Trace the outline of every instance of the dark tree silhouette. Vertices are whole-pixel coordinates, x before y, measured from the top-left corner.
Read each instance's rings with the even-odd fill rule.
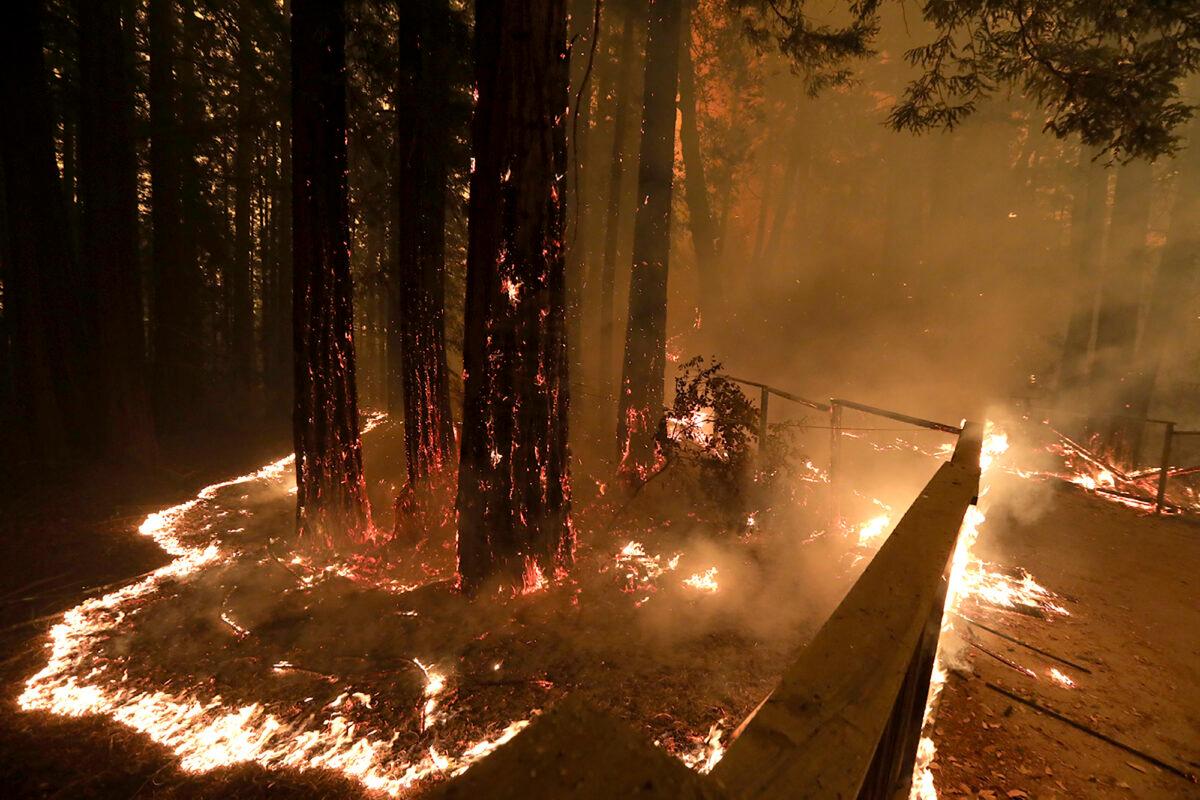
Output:
[[[667,303],[667,283],[669,262],[677,89],[681,32],[681,0],[650,0],[646,51],[641,150],[638,179],[638,196],[623,373],[619,399],[617,441],[620,473],[630,481],[644,481],[662,460],[656,439],[663,408]]]
[[[293,0],[291,22],[292,62],[293,214],[294,283],[293,288],[294,371],[295,384],[294,435],[296,458],[298,536],[304,544],[334,548],[362,540],[371,533],[371,520],[363,475],[356,392],[347,188],[346,117],[345,17],[344,4],[330,0]]]
[[[445,0],[414,0],[400,5],[400,68],[397,104],[399,162],[396,177],[399,205],[396,262],[389,292],[391,302],[398,304],[407,470],[411,485],[442,469],[453,457],[454,435],[450,406],[444,330],[444,285],[448,158],[453,130],[447,123],[451,88],[449,55],[450,13]]]
[[[475,62],[478,100],[472,125],[472,143],[475,166],[471,179],[466,313],[464,343],[465,390],[458,495],[459,572],[464,590],[474,592],[492,573],[503,573],[515,586],[528,589],[572,561],[573,539],[569,517],[570,482],[567,443],[568,378],[566,357],[563,231],[566,160],[565,124],[568,72],[565,0],[482,0],[476,4]]]
[[[81,0],[75,4],[80,33],[79,194],[81,210],[81,277],[89,308],[89,329],[94,332],[95,359],[89,359],[92,385],[99,396],[98,435],[101,451],[127,460],[152,461],[156,459],[156,443],[147,386],[142,294],[138,263],[138,210],[136,141],[134,132],[132,79],[122,31],[120,4],[114,0]]]

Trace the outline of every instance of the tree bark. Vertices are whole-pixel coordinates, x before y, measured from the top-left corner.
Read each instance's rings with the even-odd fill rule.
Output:
[[[613,137],[605,221],[603,261],[599,283],[598,380],[600,389],[608,396],[614,384],[613,376],[616,326],[615,315],[615,299],[616,265],[620,240],[625,152],[627,148],[629,96],[632,90],[635,21],[633,13],[627,13],[623,24],[618,54],[618,75],[612,96],[613,112]]]
[[[623,375],[619,399],[617,442],[620,473],[632,482],[645,481],[661,462],[662,457],[656,438],[663,410],[667,305],[674,156],[676,98],[681,36],[681,0],[650,0],[649,8],[637,205]]]
[[[574,538],[569,519],[568,380],[564,249],[566,147],[564,113],[568,97],[568,57],[566,39],[566,0],[478,0],[476,4],[475,69],[478,98],[472,123],[473,170],[470,189],[464,360],[464,414],[458,490],[458,565],[463,590],[475,593],[491,575],[498,574],[520,589],[531,590],[572,563]]]
[[[43,47],[42,2],[19,0],[8,6],[0,33],[6,68],[0,74],[0,102],[6,110],[6,119],[0,127],[0,150],[6,206],[4,313],[10,336],[15,409],[22,422],[22,450],[35,458],[53,459],[65,457],[82,444],[85,396],[79,369],[84,360],[85,334],[77,286],[78,277],[69,243],[67,214],[55,156],[54,127]]]
[[[305,545],[335,549],[369,538],[373,533],[363,474],[356,391],[347,175],[346,118],[345,16],[344,3],[332,0],[294,0],[291,13],[293,178],[293,250],[294,254],[293,329],[295,394],[294,431],[296,458],[298,539]]]
[[[453,420],[451,416],[444,327],[444,286],[448,164],[452,130],[447,121],[451,91],[446,44],[449,37],[450,11],[444,0],[414,0],[400,5],[400,79],[397,102],[399,166],[396,177],[399,205],[396,256],[389,294],[398,317],[400,362],[402,377],[407,473],[412,486],[451,463],[454,444]]]
[[[138,260],[138,214],[136,142],[133,127],[133,90],[121,22],[121,5],[115,0],[80,0],[74,4],[80,29],[80,54],[79,183],[83,285],[91,302],[88,312],[95,341],[94,373],[88,383],[98,393],[100,440],[104,454],[131,461],[153,461],[157,456],[152,415],[147,389],[143,305]]]
[[[679,83],[679,104],[681,116],[680,139],[684,168],[684,186],[693,245],[702,289],[699,294],[699,307],[703,318],[717,319],[721,314],[714,315],[724,297],[723,280],[720,270],[719,248],[710,205],[697,119],[697,78],[691,52],[690,4],[684,7],[681,26],[685,39],[681,47],[681,59]]]

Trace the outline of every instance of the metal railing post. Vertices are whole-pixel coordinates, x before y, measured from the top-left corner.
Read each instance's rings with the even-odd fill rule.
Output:
[[[839,493],[839,485],[841,432],[843,407],[835,398],[830,400],[830,444],[829,483],[831,523],[835,529],[841,526],[841,507]]]
[[[765,385],[760,388],[760,408],[759,431],[759,443],[758,443],[760,462],[762,461],[766,446],[768,433],[768,410],[770,391],[769,387]]]
[[[1169,476],[1170,462],[1175,423],[1168,420],[1165,424],[1161,457],[1161,467],[1158,482],[1155,511],[1155,515],[1161,515],[1164,506],[1167,486]]]

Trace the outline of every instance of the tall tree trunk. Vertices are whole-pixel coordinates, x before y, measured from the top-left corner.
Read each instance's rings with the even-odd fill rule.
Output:
[[[573,559],[574,538],[569,519],[568,384],[563,236],[566,153],[564,114],[568,93],[568,57],[566,41],[566,0],[476,0],[475,73],[478,98],[472,123],[472,150],[475,161],[470,190],[464,361],[464,414],[458,492],[458,565],[464,591],[476,592],[490,575],[499,573],[520,589],[535,589],[545,576],[567,568]]]
[[[275,227],[273,300],[276,310],[265,337],[267,345],[264,356],[267,414],[285,415],[294,404],[293,394],[292,355],[293,256],[292,237],[292,159],[290,87],[283,87],[280,125],[277,198],[272,215]],[[290,0],[285,0],[285,12],[290,18]],[[290,76],[290,65],[285,65],[282,75]],[[282,58],[290,58],[290,53],[284,53]]]
[[[154,398],[160,427],[178,427],[193,412],[202,384],[197,344],[201,322],[198,310],[202,284],[194,249],[192,227],[183,225],[183,177],[190,154],[187,138],[181,126],[179,107],[181,100],[175,75],[178,26],[174,0],[150,0],[147,11],[149,48],[150,154],[151,193],[153,314],[152,337],[154,360]]]
[[[444,286],[448,164],[452,130],[447,122],[451,91],[446,44],[449,37],[450,11],[445,0],[414,0],[401,4],[400,33],[400,81],[397,102],[399,165],[396,178],[399,204],[396,257],[389,294],[398,305],[407,471],[410,484],[416,484],[452,461],[454,443],[444,331]]]
[[[662,458],[656,438],[663,409],[668,272],[670,247],[676,101],[681,33],[681,0],[650,0],[649,8],[637,205],[623,375],[619,399],[617,442],[620,473],[633,481],[644,481],[659,464]]]
[[[84,360],[84,334],[75,267],[69,244],[67,214],[55,156],[54,127],[43,47],[42,2],[19,0],[6,7],[4,24],[0,26],[0,46],[5,54],[5,69],[0,72],[0,100],[7,113],[0,131],[0,151],[6,207],[4,313],[11,338],[12,366],[16,411],[22,423],[25,451],[38,458],[60,458],[81,444],[86,395],[79,369]]]
[[[702,316],[716,320],[721,314],[714,314],[724,296],[716,229],[712,217],[698,127],[696,75],[691,53],[690,0],[686,0],[681,26],[684,33],[684,41],[681,47],[681,59],[679,83],[679,104],[681,116],[680,139],[684,168],[684,186],[691,232],[702,289],[699,294],[699,306]]]
[[[619,48],[617,52],[618,74],[611,100],[613,107],[613,136],[605,220],[603,263],[599,279],[598,383],[602,392],[607,396],[614,386],[613,374],[616,329],[615,304],[616,265],[620,240],[625,152],[627,148],[629,96],[632,92],[635,21],[633,13],[627,13],[623,24]]]
[[[1093,396],[1105,397],[1109,402],[1100,410],[1126,414],[1127,392],[1131,378],[1138,326],[1140,289],[1146,253],[1146,238],[1152,194],[1152,176],[1150,164],[1136,161],[1123,166],[1118,174],[1112,220],[1108,236],[1105,273],[1101,292],[1092,380]]]
[[[294,254],[293,327],[295,392],[294,431],[296,458],[298,539],[311,546],[334,548],[363,540],[373,533],[363,474],[356,391],[347,175],[346,118],[345,14],[343,2],[331,0],[294,0],[291,13],[293,178],[293,250]]]
[[[138,267],[138,213],[136,144],[133,126],[133,89],[121,23],[121,8],[117,0],[77,0],[75,8],[80,29],[80,186],[82,275],[92,303],[89,314],[95,336],[95,378],[88,382],[98,391],[100,412],[100,442],[106,455],[137,461],[153,461],[157,455],[146,377],[145,339],[140,275]]]
[[[569,85],[568,173],[567,184],[572,213],[567,222],[566,250],[568,350],[573,379],[578,386],[583,376],[581,360],[583,301],[587,273],[590,268],[588,243],[593,225],[590,213],[590,177],[589,150],[592,98],[595,86],[594,70],[588,67],[593,61],[592,38],[596,0],[570,0],[569,31],[571,46]]]
[[[1186,147],[1179,156],[1178,184],[1172,206],[1166,241],[1152,287],[1146,322],[1138,351],[1136,379],[1130,393],[1131,402],[1130,415],[1139,418],[1148,417],[1155,387],[1169,342],[1182,326],[1183,298],[1192,296],[1197,274],[1197,260],[1200,255],[1200,124],[1193,120]]]
[[[1107,211],[1109,174],[1103,165],[1092,160],[1086,148],[1081,148],[1076,192],[1072,208],[1071,235],[1070,247],[1075,261],[1076,277],[1070,296],[1071,311],[1064,343],[1059,382],[1060,393],[1069,404],[1083,399],[1076,397],[1087,379],[1089,348],[1094,327],[1099,270]]]
[[[251,267],[251,199],[254,189],[252,174],[255,142],[254,131],[255,99],[252,85],[255,69],[254,48],[252,36],[253,12],[250,0],[238,0],[237,60],[238,72],[234,174],[235,203],[234,216],[234,261],[229,277],[231,378],[234,392],[234,402],[243,407],[249,403],[255,376],[255,346]]]

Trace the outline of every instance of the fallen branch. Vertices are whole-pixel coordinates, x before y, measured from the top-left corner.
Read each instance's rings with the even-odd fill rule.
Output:
[[[1077,663],[1053,654],[979,622],[956,612],[950,611],[949,613],[976,627],[1049,659],[1071,667],[1076,670],[1091,675],[1091,670]]]
[[[985,647],[973,639],[965,636],[964,640],[971,646],[988,656],[1003,664],[1011,669],[1036,680],[1038,677],[1034,671],[1019,664]]]
[[[985,681],[985,686],[997,693],[1046,715],[1148,762],[1172,774],[1194,783],[1199,782],[1196,775],[1188,772],[1161,759],[1131,746],[1042,704],[1032,699],[1023,697],[1001,686]]]

